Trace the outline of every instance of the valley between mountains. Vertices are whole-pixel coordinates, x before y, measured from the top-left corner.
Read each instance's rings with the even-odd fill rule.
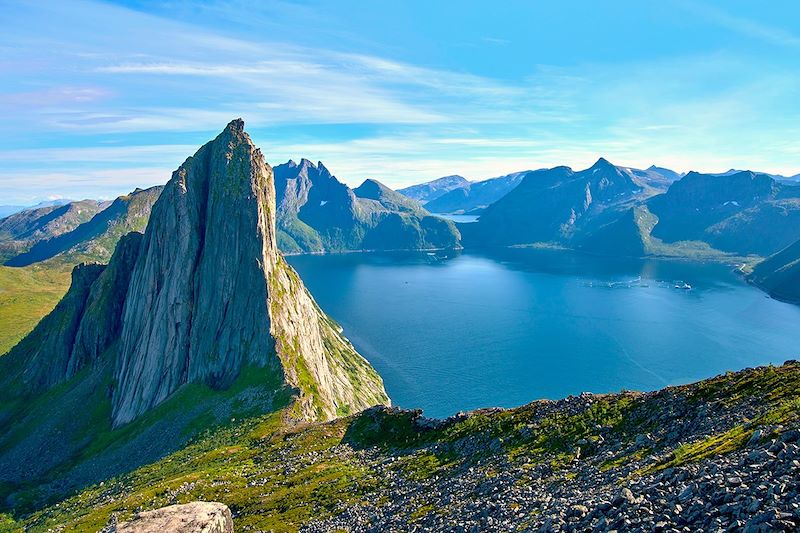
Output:
[[[141,511],[199,500],[219,501],[229,507],[237,531],[465,531],[705,530],[788,531],[800,528],[800,364],[743,369],[697,383],[644,393],[583,394],[556,401],[543,399],[514,409],[486,408],[441,420],[392,406],[381,377],[319,305],[282,254],[409,250],[430,251],[501,247],[563,248],[589,254],[718,261],[737,266],[750,281],[777,299],[800,303],[800,185],[753,171],[680,175],[657,166],[642,170],[618,167],[602,158],[585,171],[564,167],[520,172],[473,184],[456,175],[396,192],[372,178],[351,190],[324,166],[305,159],[271,167],[237,118],[174,171],[165,186],[136,190],[109,203],[83,201],[20,211],[0,220],[0,315],[2,319],[0,373],[0,531],[111,531]],[[459,224],[436,214],[477,214],[477,222]]]

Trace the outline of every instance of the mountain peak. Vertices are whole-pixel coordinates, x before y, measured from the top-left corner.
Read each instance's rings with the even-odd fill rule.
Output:
[[[354,190],[354,192],[359,198],[379,199],[384,194],[391,190],[390,189],[377,180],[372,178],[368,178],[363,181],[361,185]]]
[[[607,168],[616,168],[615,166],[606,159],[604,157],[600,157],[590,168],[590,170],[592,169]]]
[[[224,131],[234,133],[244,133],[244,122],[242,118],[237,118],[228,123]]]

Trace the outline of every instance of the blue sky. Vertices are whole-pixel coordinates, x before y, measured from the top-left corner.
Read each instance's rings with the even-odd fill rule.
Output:
[[[0,204],[27,204],[50,197],[109,197],[168,180],[171,171],[233,118],[241,116],[271,165],[302,157],[323,161],[342,180],[354,186],[369,176],[396,187],[455,173],[477,180],[519,170],[565,164],[582,169],[601,156],[621,165],[644,167],[654,164],[685,170],[723,171],[734,166],[790,175],[800,173],[800,2],[639,1],[483,2],[250,1],[16,2],[0,0]]]

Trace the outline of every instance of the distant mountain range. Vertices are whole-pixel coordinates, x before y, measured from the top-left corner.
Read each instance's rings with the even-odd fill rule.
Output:
[[[576,172],[568,167],[559,167],[529,172],[517,187],[485,210],[477,223],[462,225],[465,245],[480,245],[501,246],[543,243],[577,247],[598,228],[612,221],[626,210],[654,195],[660,191],[625,168],[617,167],[601,157],[593,166],[585,170]]]
[[[26,252],[39,241],[55,238],[71,231],[88,221],[105,207],[103,203],[93,200],[82,200],[60,205],[50,205],[28,209],[13,214],[0,220],[0,262]]]
[[[675,181],[664,191],[665,183],[673,178],[651,168],[646,171],[617,167],[602,158],[589,169],[577,172],[565,167],[529,172],[518,187],[487,208],[476,223],[460,225],[464,246],[506,246],[537,245],[564,246],[602,254],[695,256],[699,254],[770,255],[800,238],[800,186],[777,180],[768,175],[749,172],[715,175],[692,172]]]
[[[458,175],[447,176],[428,182],[396,190],[400,193],[423,204],[437,199],[451,191],[458,189],[469,188],[470,182],[463,177]]]
[[[800,182],[800,173],[792,176],[786,176],[778,174],[773,174],[764,172],[750,171],[756,174],[761,174],[766,175],[774,179],[779,181],[790,182]],[[737,169],[729,169],[728,171],[720,173],[709,173],[707,174],[718,176],[723,176],[735,174],[748,171]]]
[[[315,164],[303,158],[299,164],[292,161],[274,167],[278,210],[278,243],[283,253],[320,252],[359,250],[435,249],[458,247],[460,236],[453,222],[432,215],[417,202],[394,191],[375,180],[367,180],[354,190],[336,179],[322,163]]]
[[[340,181],[321,163],[290,161],[274,168],[277,203],[277,243],[284,253],[314,253],[365,250],[415,250],[489,246],[559,246],[603,254],[678,256],[683,257],[770,256],[800,239],[800,186],[790,178],[746,171],[731,171],[715,174],[690,173],[683,175],[656,165],[643,170],[616,166],[601,157],[592,167],[579,171],[564,167],[520,172],[472,183],[459,176],[449,176],[397,192],[370,178],[353,190]],[[23,266],[55,258],[68,265],[83,261],[108,261],[119,237],[131,230],[143,231],[161,189],[156,187],[120,197],[110,204],[89,200],[22,211],[0,220],[0,257],[8,266]],[[430,212],[481,214],[477,223],[455,224]],[[424,199],[425,205],[407,195]]]
[[[123,235],[132,231],[144,231],[152,208],[163,187],[157,186],[145,190],[137,189],[128,195],[120,196],[112,202],[99,203],[92,201],[72,202],[62,206],[23,211],[0,221],[0,231],[6,228],[13,241],[0,241],[6,252],[6,266],[24,266],[58,257],[66,264],[76,264],[82,261],[97,262],[108,262],[118,241]]]
[[[398,190],[402,194],[417,199],[425,198],[425,208],[432,213],[453,214],[479,214],[489,206],[499,200],[519,185],[525,176],[532,171],[527,170],[481,181],[470,182],[459,176],[451,176]],[[673,181],[680,179],[681,175],[671,170],[660,167],[652,166],[645,170],[618,167],[647,185],[665,190]]]
[[[692,172],[672,185],[667,192],[650,200],[646,208],[659,219],[652,231],[652,236],[668,243],[683,241],[699,241],[707,243],[714,248],[727,252],[741,254],[769,255],[789,245],[800,237],[800,186],[786,184],[766,174],[758,174],[748,171],[720,175],[709,175]]]
[[[72,200],[64,199],[58,199],[54,200],[51,200],[40,202],[34,205],[27,206],[19,205],[0,205],[0,218],[6,217],[24,210],[32,210],[46,207],[59,206],[72,202]]]
[[[426,209],[435,213],[460,214],[479,214],[488,206],[500,199],[517,186],[529,171],[522,171],[482,181],[469,183],[464,187],[455,189],[426,204]]]

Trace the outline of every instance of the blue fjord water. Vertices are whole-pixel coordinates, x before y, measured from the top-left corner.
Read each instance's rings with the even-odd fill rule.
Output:
[[[288,258],[321,306],[344,327],[346,334],[382,375],[388,392],[397,406],[423,409],[428,416],[444,417],[462,410],[493,406],[512,407],[541,398],[557,398],[586,391],[601,393],[624,389],[649,390],[689,382],[733,370],[800,357],[800,307],[775,301],[745,282],[726,265],[672,261],[592,257],[554,250],[511,249],[488,253],[467,252],[444,258],[423,253],[298,256]],[[692,289],[675,288],[683,283]]]

